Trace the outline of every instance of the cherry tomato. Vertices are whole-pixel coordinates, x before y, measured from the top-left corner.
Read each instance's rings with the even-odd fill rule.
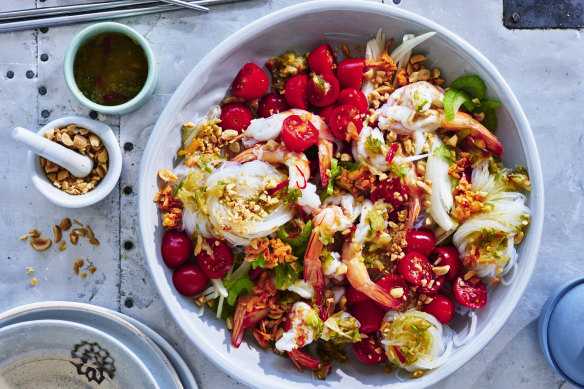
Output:
[[[366,96],[358,89],[352,88],[342,89],[339,95],[337,101],[337,105],[349,105],[353,106],[359,110],[363,114],[367,113],[368,109],[368,104]]]
[[[374,182],[371,193],[371,201],[374,203],[379,200],[383,200],[388,203],[390,203],[393,207],[397,207],[404,203],[406,200],[407,189],[399,178],[395,178],[387,180]]]
[[[338,66],[337,73],[341,87],[344,88],[353,88],[360,89],[362,81],[365,64],[365,60],[361,58],[356,58],[354,59],[346,59],[341,61]]]
[[[433,279],[433,274],[431,265],[424,255],[414,252],[410,252],[399,260],[397,268],[399,274],[403,276],[405,280],[412,284],[421,286],[426,285]]]
[[[409,291],[409,288],[406,282],[401,276],[394,274],[389,274],[384,276],[375,283],[380,286],[390,293],[392,289],[401,288],[403,293],[401,297],[395,297],[399,302],[404,304],[406,303]],[[378,304],[379,307],[383,308],[383,306]],[[400,291],[397,289],[396,293]]]
[[[309,102],[318,107],[323,107],[334,103],[338,98],[340,89],[338,81],[332,73],[316,74],[312,73],[310,77],[307,87]]]
[[[327,44],[323,44],[308,54],[307,61],[308,65],[312,72],[319,74],[329,73],[333,73],[336,66],[336,62],[331,47]]]
[[[232,85],[231,91],[233,95],[247,99],[257,99],[262,97],[268,89],[269,85],[268,77],[264,71],[254,63],[247,63],[239,71]]]
[[[337,138],[348,141],[353,137],[361,132],[363,125],[363,114],[360,113],[358,109],[350,105],[341,105],[334,109],[329,118],[330,129]],[[350,126],[351,122],[353,126]]]
[[[454,296],[457,302],[464,306],[472,308],[480,308],[486,305],[487,301],[487,291],[485,286],[479,277],[475,275],[464,281],[464,275],[461,275],[455,280],[453,288]]]
[[[193,251],[193,246],[191,241],[185,233],[174,230],[168,230],[163,237],[161,245],[161,253],[164,263],[170,268],[175,268],[180,266],[185,263]]]
[[[376,303],[371,300],[363,301],[356,304],[353,304],[348,307],[350,313],[359,321],[360,325],[359,329],[361,333],[369,333],[378,331],[381,325],[385,312],[385,310],[377,306]]]
[[[253,118],[253,114],[251,110],[247,105],[243,103],[236,102],[224,105],[221,109],[221,113],[220,117],[221,121],[220,125],[223,130],[231,129],[240,133],[245,130],[246,130],[250,123]]]
[[[417,292],[421,294],[425,294],[426,295],[431,296],[437,293],[443,285],[444,283],[444,276],[441,275],[441,276],[433,278],[426,286],[422,286],[418,287]]]
[[[287,82],[285,86],[285,94],[284,92],[285,99],[289,106],[293,108],[297,108],[307,110],[309,106],[307,87],[309,76],[305,75],[301,75],[290,78]]]
[[[370,298],[366,295],[360,292],[354,288],[350,286],[346,289],[346,291],[345,295],[347,299],[347,306],[349,306],[352,304],[370,300]]]
[[[183,295],[188,296],[192,296],[204,290],[208,283],[209,279],[197,264],[186,264],[174,271],[172,278],[173,283],[176,290]]]
[[[435,248],[429,258],[430,261],[436,266],[445,266],[447,265],[451,268],[445,276],[446,280],[450,281],[454,280],[460,271],[462,264],[460,257],[459,250],[452,246],[442,246]]]
[[[376,364],[381,362],[387,359],[387,355],[385,354],[385,350],[378,337],[376,333],[368,334],[368,337],[358,342],[353,343],[353,349],[356,356],[359,360],[367,364]]]
[[[411,230],[407,233],[406,238],[407,245],[405,248],[405,253],[412,252],[417,252],[425,256],[425,257],[429,257],[433,250],[435,246],[436,242],[434,232],[428,229],[419,229],[417,230]]]
[[[257,112],[260,117],[266,118],[275,114],[288,110],[289,106],[285,100],[284,96],[277,94],[270,93],[265,95],[260,101],[258,107]]]
[[[287,148],[296,152],[303,152],[311,146],[315,144],[318,139],[318,131],[310,121],[304,119],[298,115],[292,115],[285,118],[283,122],[281,137]]]
[[[438,294],[433,297],[431,302],[422,306],[422,311],[430,314],[434,316],[440,323],[445,324],[449,323],[454,317],[455,305],[454,301],[448,298],[441,294]]]
[[[317,109],[316,114],[320,116],[327,125],[328,127],[329,123],[329,120],[330,116],[333,111],[337,106],[336,104],[331,104],[331,105]]]
[[[225,242],[214,238],[207,239],[207,244],[211,247],[213,254],[210,256],[204,248],[196,257],[197,261],[201,267],[206,276],[213,279],[219,279],[227,273],[233,264],[234,257],[232,252]]]

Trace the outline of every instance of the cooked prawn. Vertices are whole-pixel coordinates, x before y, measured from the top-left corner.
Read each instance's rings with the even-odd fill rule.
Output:
[[[251,295],[243,295],[238,298],[238,300],[234,315],[232,341],[232,345],[237,348],[242,342],[245,331],[245,329],[254,325],[269,314],[269,308],[255,309],[248,313],[248,305],[253,299]]]
[[[316,211],[313,220],[313,228],[304,259],[304,280],[311,283],[317,294],[317,300],[321,297],[322,292],[325,288],[325,279],[320,258],[320,254],[324,246],[323,238],[332,237],[335,232],[344,230],[352,226],[352,221],[343,211],[341,207],[335,205],[328,206]]]
[[[384,289],[373,282],[370,278],[361,253],[361,242],[354,241],[344,243],[342,251],[342,261],[347,267],[346,277],[352,287],[364,294],[387,309],[400,309],[400,303]]]
[[[399,134],[409,135],[417,131],[425,132],[429,131],[433,132],[440,128],[456,132],[466,129],[471,129],[470,139],[480,148],[484,148],[496,155],[501,156],[504,148],[494,135],[479,122],[467,114],[459,111],[455,113],[455,118],[449,122],[443,109],[444,90],[426,81],[421,81],[404,86],[394,91],[386,103],[376,111],[379,117],[379,128],[383,130],[392,130]]]
[[[297,109],[291,109],[266,118],[254,119],[251,123],[246,132],[246,136],[243,143],[247,140],[250,144],[277,139],[282,130],[284,119],[292,115],[298,115],[304,120],[311,122],[318,132],[318,136],[317,143],[321,182],[323,187],[327,186],[329,179],[329,173],[333,151],[333,143],[334,137],[323,119],[319,116],[308,111]]]
[[[281,146],[272,147],[265,145],[257,144],[251,148],[247,149],[236,156],[231,160],[235,162],[243,163],[255,160],[263,161],[272,164],[283,164],[288,167],[289,175],[288,189],[299,189],[303,195],[298,198],[298,204],[304,207],[307,207],[307,211],[311,211],[317,208],[320,204],[320,200],[317,194],[315,185],[308,183],[310,176],[310,167],[309,162],[304,153],[293,152]]]

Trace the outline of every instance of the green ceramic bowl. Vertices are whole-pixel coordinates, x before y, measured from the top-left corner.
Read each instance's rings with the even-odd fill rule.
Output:
[[[92,110],[105,114],[112,115],[119,115],[128,113],[137,109],[143,105],[152,95],[156,87],[158,79],[158,66],[153,53],[145,38],[132,28],[122,24],[110,22],[106,22],[93,25],[83,30],[77,34],[70,44],[67,50],[64,61],[64,74],[67,86],[73,95],[84,105]],[[119,105],[111,106],[101,105],[96,103],[85,97],[78,87],[74,77],[73,68],[76,55],[79,48],[88,40],[97,35],[106,32],[115,32],[125,34],[142,47],[146,56],[148,64],[148,75],[144,86],[140,92],[128,102]]]

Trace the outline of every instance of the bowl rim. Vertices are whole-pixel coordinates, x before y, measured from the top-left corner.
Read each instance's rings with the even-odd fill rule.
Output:
[[[124,24],[113,22],[102,22],[90,26],[84,29],[75,36],[69,45],[64,58],[63,68],[66,84],[68,88],[78,101],[92,110],[110,115],[121,114],[130,112],[140,107],[150,97],[156,86],[158,79],[158,66],[153,52],[150,46],[144,37],[134,29]],[[88,40],[97,35],[106,32],[116,32],[124,34],[140,45],[144,51],[148,64],[148,72],[146,81],[139,93],[130,100],[122,104],[113,106],[108,106],[95,103],[83,95],[76,83],[73,69],[76,55],[80,47]]]
[[[27,151],[27,163],[33,184],[37,190],[51,202],[56,205],[66,208],[80,208],[95,204],[105,198],[115,187],[121,174],[122,164],[122,158],[121,149],[115,135],[109,125],[105,123],[82,117],[68,116],[50,122],[37,131],[37,134],[41,136],[48,130],[74,124],[86,129],[99,136],[108,152],[108,171],[100,183],[93,190],[81,195],[71,195],[52,185],[40,167],[40,157],[31,151]]]
[[[506,296],[505,303],[497,308],[497,314],[490,319],[489,326],[473,339],[473,347],[465,346],[452,357],[455,361],[443,366],[427,377],[423,385],[435,384],[457,370],[469,361],[490,342],[501,329],[510,316],[522,295],[533,272],[543,230],[544,192],[541,165],[534,137],[527,119],[516,98],[505,80],[492,63],[467,42],[446,28],[426,18],[399,8],[362,0],[355,0],[351,2],[339,2],[335,0],[317,0],[294,5],[271,13],[242,28],[227,38],[204,57],[184,79],[188,79],[202,68],[206,68],[217,57],[227,53],[230,47],[237,45],[255,35],[286,20],[305,13],[328,11],[361,11],[382,14],[416,24],[420,24],[430,30],[438,33],[453,46],[461,50],[467,56],[474,60],[476,69],[487,76],[498,88],[499,94],[507,99],[506,107],[518,131],[527,160],[532,188],[530,203],[532,214],[529,230],[531,245],[526,245],[522,258],[522,271],[511,286],[516,292]],[[161,286],[166,280],[163,274],[157,272],[156,264],[144,240],[149,222],[139,209],[149,206],[152,200],[144,197],[148,187],[148,164],[141,164],[138,182],[138,203],[139,227],[143,249],[150,272],[159,293],[172,318],[189,339],[207,359],[228,374],[253,387],[273,386],[275,384],[270,376],[250,371],[234,363],[222,353],[216,353],[203,336],[195,337],[193,331],[181,317],[179,306],[166,293]],[[157,145],[155,140],[160,124],[172,119],[170,111],[163,110],[151,134],[143,154],[148,156]],[[183,82],[166,105],[170,106],[183,103],[184,95],[187,91],[188,86]]]

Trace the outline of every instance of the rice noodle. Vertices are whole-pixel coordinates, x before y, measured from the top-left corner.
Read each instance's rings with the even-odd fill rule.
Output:
[[[211,281],[217,292],[220,296],[226,297],[228,296],[228,292],[224,286],[221,280],[222,279],[211,279]]]
[[[415,37],[411,34],[405,34],[403,39],[403,43],[396,48],[390,55],[390,56],[395,62],[398,68],[403,67],[410,60],[411,54],[412,49],[423,42],[436,34],[436,32],[429,32]]]
[[[464,329],[458,333],[452,336],[452,341],[455,347],[459,347],[463,346],[467,341],[469,339],[473,337],[476,330],[477,318],[476,314],[474,310],[469,308],[466,314],[470,319],[470,323],[466,325]],[[467,333],[461,338],[459,333],[464,331]],[[465,330],[467,330],[468,327],[468,331]],[[458,309],[457,312],[458,314]]]
[[[448,173],[450,164],[445,158],[434,151],[443,144],[437,135],[432,134],[431,143],[431,151],[428,157],[426,168],[426,173],[425,177],[432,181],[432,190],[430,204],[430,213],[436,223],[445,231],[452,231],[457,225],[450,216],[449,213],[453,205],[453,200],[451,180]]]

